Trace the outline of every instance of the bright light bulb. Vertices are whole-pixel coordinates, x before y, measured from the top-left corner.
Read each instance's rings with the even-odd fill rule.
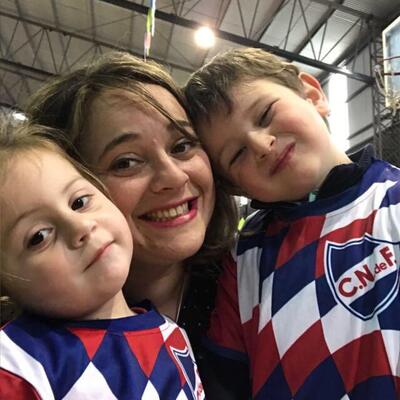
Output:
[[[207,49],[213,47],[215,43],[215,36],[213,31],[208,27],[205,26],[200,28],[195,32],[195,41],[198,46],[202,48]]]
[[[27,118],[24,114],[20,112],[14,111],[12,114],[14,119],[21,121],[25,121]]]

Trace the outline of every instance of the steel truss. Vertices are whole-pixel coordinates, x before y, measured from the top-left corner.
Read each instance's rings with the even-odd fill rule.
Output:
[[[20,108],[23,107],[24,101],[49,77],[67,72],[83,62],[89,62],[101,54],[113,49],[128,51],[135,54],[129,46],[120,46],[97,39],[94,12],[95,1],[106,3],[127,10],[127,18],[144,17],[148,8],[142,5],[124,0],[92,0],[91,5],[93,17],[93,30],[88,33],[79,33],[60,28],[55,1],[53,5],[55,17],[54,25],[47,25],[25,17],[18,8],[19,16],[0,11],[0,23],[12,27],[0,36],[0,103]],[[221,39],[242,45],[263,48],[285,58],[331,73],[340,73],[364,82],[367,86],[372,84],[372,77],[363,74],[343,69],[337,65],[343,60],[343,54],[335,61],[335,65],[324,62],[328,54],[353,31],[358,28],[358,37],[353,47],[346,52],[346,56],[353,58],[361,49],[360,43],[365,42],[366,22],[372,19],[371,15],[360,13],[342,5],[343,1],[311,0],[326,5],[328,10],[314,26],[310,27],[307,19],[303,0],[283,0],[272,16],[263,21],[263,27],[254,25],[259,1],[257,1],[253,17],[247,27],[243,17],[241,20],[244,36],[239,36],[219,29],[223,17],[232,0],[222,1],[216,32]],[[296,7],[301,11],[300,22],[307,28],[307,36],[294,52],[286,51],[285,46],[291,34],[293,21],[289,21],[286,34],[281,47],[269,46],[261,41],[272,21],[285,7],[290,7],[293,14]],[[355,22],[330,48],[323,51],[329,17],[336,11],[345,12],[356,18]],[[182,16],[183,4],[175,7],[175,15],[157,9],[156,17],[171,24],[171,33],[175,25],[191,29],[197,28],[199,24]],[[190,72],[199,66],[173,64],[168,61],[169,67]],[[309,44],[313,50],[313,59],[300,54]],[[167,59],[170,43],[161,57],[152,58],[164,64]],[[240,2],[236,1],[241,16]],[[316,38],[319,34],[318,47]]]
[[[395,165],[400,167],[400,110],[395,114],[385,106],[385,97],[378,88],[376,82],[372,87],[373,122],[374,133],[373,142],[377,156],[382,159],[386,160]],[[381,30],[373,27],[371,37],[369,49],[370,49],[371,72],[378,65],[382,65],[383,61],[383,47],[382,43]]]

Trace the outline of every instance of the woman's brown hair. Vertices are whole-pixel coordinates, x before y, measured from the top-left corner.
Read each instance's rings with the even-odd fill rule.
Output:
[[[73,143],[76,149],[80,150],[80,145],[87,132],[86,122],[90,113],[93,100],[106,91],[116,89],[123,89],[132,93],[132,98],[146,103],[168,118],[183,134],[187,133],[152,96],[146,91],[145,84],[152,84],[161,86],[172,94],[180,105],[187,111],[187,103],[180,89],[166,70],[156,63],[150,61],[146,62],[127,53],[121,52],[111,52],[100,58],[95,62],[63,76],[58,77],[48,82],[32,97],[26,110],[28,118],[33,122],[57,128]],[[205,266],[217,263],[223,254],[229,249],[232,244],[238,221],[234,200],[216,184],[216,204],[212,218],[206,232],[205,240],[200,250],[185,262],[188,266],[202,273]]]

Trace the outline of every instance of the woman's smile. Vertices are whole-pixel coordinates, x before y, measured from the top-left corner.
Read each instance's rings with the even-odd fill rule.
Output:
[[[140,217],[146,220],[154,222],[161,222],[182,220],[182,224],[187,221],[187,216],[196,210],[195,204],[197,204],[197,198],[192,198],[192,199],[184,201],[175,206],[167,207],[162,209],[154,210],[145,214]]]
[[[94,100],[89,121],[88,149],[89,161],[98,169],[105,171],[103,178],[113,200],[128,220],[133,236],[136,262],[156,265],[158,262],[178,263],[194,254],[203,244],[205,233],[214,209],[215,196],[212,172],[207,155],[199,144],[184,110],[173,96],[166,89],[153,85],[145,85],[148,92],[180,126],[184,126],[187,132],[180,131],[174,123],[149,105],[144,105],[133,100],[130,92],[118,89],[108,91]]]

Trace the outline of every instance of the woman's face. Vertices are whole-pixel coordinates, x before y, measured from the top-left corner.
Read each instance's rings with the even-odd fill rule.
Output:
[[[113,199],[128,221],[133,236],[135,260],[139,265],[154,265],[179,263],[196,253],[203,243],[206,229],[214,209],[215,195],[211,169],[207,155],[197,142],[186,137],[174,127],[171,122],[157,111],[143,102],[133,102],[131,93],[121,89],[107,90],[93,101],[88,123],[88,134],[82,146],[82,151],[88,162],[100,171],[101,177],[108,188]],[[154,99],[176,120],[186,127],[189,133],[194,134],[185,112],[171,93],[159,86],[148,84],[145,87]]]

